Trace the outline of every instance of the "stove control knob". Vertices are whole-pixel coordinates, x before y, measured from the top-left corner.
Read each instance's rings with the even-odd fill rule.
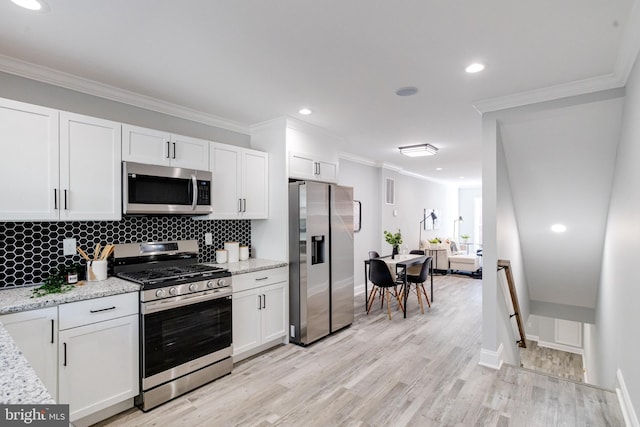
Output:
[[[193,292],[197,291],[198,287],[197,284],[193,283],[189,285],[189,289],[192,293]]]
[[[175,296],[177,293],[177,291],[175,287],[171,287],[169,290],[169,294],[173,296]]]
[[[216,285],[214,281],[209,281],[207,282],[207,286],[209,289],[213,289]]]
[[[160,289],[156,291],[155,295],[160,298],[165,296],[166,293],[164,289]]]
[[[226,286],[226,282],[225,279],[219,279],[217,283],[218,287],[222,287]]]

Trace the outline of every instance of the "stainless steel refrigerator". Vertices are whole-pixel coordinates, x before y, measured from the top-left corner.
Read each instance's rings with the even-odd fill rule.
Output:
[[[289,184],[290,321],[290,342],[307,345],[317,340],[351,324],[354,318],[353,205],[353,188],[315,182],[301,181]]]

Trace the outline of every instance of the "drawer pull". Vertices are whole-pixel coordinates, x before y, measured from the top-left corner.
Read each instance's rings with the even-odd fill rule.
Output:
[[[261,281],[266,280],[270,277],[266,276],[264,277],[254,279],[257,281]]]
[[[55,343],[54,342],[54,319],[51,319],[51,344]]]
[[[107,311],[116,309],[116,307],[114,306],[111,307],[102,309],[94,310],[90,310],[90,313],[95,313]]]
[[[63,343],[64,351],[64,359],[63,366],[67,367],[67,343]]]

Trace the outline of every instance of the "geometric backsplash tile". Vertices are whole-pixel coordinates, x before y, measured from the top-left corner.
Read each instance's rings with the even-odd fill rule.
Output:
[[[70,256],[63,256],[62,243],[63,238],[76,238],[78,246],[92,255],[93,249],[98,242],[102,245],[151,241],[184,240],[199,240],[199,262],[215,262],[215,249],[222,248],[225,241],[236,241],[251,248],[251,220],[197,220],[184,216],[126,216],[120,221],[46,222],[0,222],[0,289],[27,284],[39,283],[61,264],[81,263],[81,257],[77,254]],[[213,245],[206,247],[203,236],[208,232],[213,234]]]

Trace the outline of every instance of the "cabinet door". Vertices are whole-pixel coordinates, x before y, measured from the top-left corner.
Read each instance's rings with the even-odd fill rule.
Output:
[[[150,164],[165,165],[169,165],[172,156],[171,135],[165,132],[128,125],[122,125],[122,160]]]
[[[243,150],[242,155],[242,189],[243,207],[242,218],[249,219],[266,219],[268,216],[268,154],[266,153],[253,150]]]
[[[232,320],[233,342],[233,352],[234,356],[251,349],[261,344],[261,320],[260,316],[261,312],[260,307],[261,300],[259,296],[259,291],[255,289],[253,290],[238,292],[234,293],[232,298]]]
[[[61,212],[60,216],[62,220],[121,220],[121,125],[115,122],[64,112],[60,112],[60,152]]]
[[[170,160],[172,166],[206,171],[209,170],[209,141],[178,135],[171,135]]]
[[[59,332],[59,403],[69,404],[71,422],[135,396],[139,392],[138,362],[138,316],[134,315],[65,330]]]
[[[285,336],[287,332],[286,327],[286,312],[287,304],[285,287],[287,286],[287,282],[284,282],[260,288],[264,299],[263,308],[261,311],[262,315],[262,341],[267,342]]]
[[[309,156],[297,153],[290,153],[289,158],[289,177],[293,178],[306,179],[317,179],[316,174],[317,167],[315,161]]]
[[[238,147],[222,144],[214,143],[212,148],[211,165],[211,170],[213,174],[212,194],[213,206],[213,211],[212,218],[219,219],[236,219],[240,216],[241,181],[242,177],[241,173],[242,153],[242,149]]]
[[[59,157],[58,112],[51,109],[8,100],[0,99],[0,147],[2,151],[0,158],[0,200],[2,201],[0,209],[0,220],[57,220],[59,216]]]
[[[57,354],[58,350],[57,337],[57,307],[51,307],[43,309],[9,314],[0,316],[0,321],[16,343],[18,347],[43,383],[54,400],[57,400]]]
[[[316,178],[324,182],[337,182],[338,178],[338,168],[336,163],[320,161],[316,162],[317,173]]]

